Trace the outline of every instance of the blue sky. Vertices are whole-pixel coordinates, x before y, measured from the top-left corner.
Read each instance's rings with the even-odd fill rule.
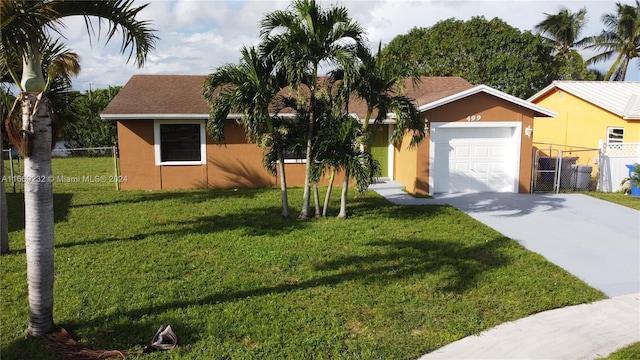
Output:
[[[74,87],[80,91],[124,84],[134,74],[209,74],[222,64],[238,61],[240,48],[244,45],[250,46],[258,43],[258,23],[265,14],[276,9],[285,9],[291,2],[275,0],[228,1],[214,0],[149,0],[136,2],[140,5],[149,2],[148,6],[140,13],[140,17],[152,22],[159,38],[155,50],[149,57],[146,65],[139,69],[132,63],[127,63],[127,56],[119,54],[119,38],[106,45],[101,41],[94,41],[91,47],[82,18],[70,19],[65,33],[67,45],[81,56],[82,71],[74,82]],[[320,2],[325,7],[335,4],[347,7],[351,16],[366,29],[372,48],[377,48],[378,42],[387,43],[397,35],[407,33],[412,27],[429,27],[441,20],[452,18],[467,20],[474,16],[483,16],[488,19],[498,17],[521,30],[530,30],[545,17],[544,13],[557,13],[562,5],[574,11],[586,6],[589,20],[583,36],[595,35],[604,29],[600,19],[602,14],[615,11],[615,1],[541,1],[505,0],[431,1],[386,0],[333,0]],[[639,59],[629,66],[633,69],[627,76],[627,80],[640,81]],[[596,67],[606,71],[611,63],[601,63]],[[594,53],[583,52],[585,59]],[[623,0],[622,3],[631,4],[635,2]]]

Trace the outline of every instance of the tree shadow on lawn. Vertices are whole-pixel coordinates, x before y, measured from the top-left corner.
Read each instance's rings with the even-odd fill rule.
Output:
[[[55,244],[56,249],[71,248],[77,246],[93,245],[117,242],[139,241],[156,236],[166,236],[177,238],[199,234],[206,234],[237,230],[243,230],[240,235],[253,237],[266,236],[278,236],[310,226],[311,222],[282,219],[278,207],[263,207],[259,208],[247,208],[241,213],[236,213],[196,217],[169,222],[152,224],[158,230],[141,233],[130,236],[101,238],[86,240],[85,234],[78,235],[84,240],[76,241],[71,240]]]
[[[189,300],[177,300],[143,308],[119,311],[84,322],[68,324],[71,329],[101,329],[108,330],[112,336],[106,341],[98,335],[86,340],[85,345],[107,348],[128,349],[147,339],[139,339],[140,334],[147,334],[152,327],[151,322],[158,327],[162,323],[169,323],[180,338],[180,344],[187,345],[197,343],[202,337],[201,330],[193,327],[180,318],[167,319],[167,312],[194,307],[217,306],[221,304],[275,294],[283,294],[321,287],[331,288],[347,282],[362,282],[363,286],[372,285],[378,287],[384,287],[412,277],[442,272],[441,282],[434,290],[459,294],[474,286],[479,276],[484,272],[507,265],[510,261],[502,253],[501,249],[511,246],[511,240],[502,236],[498,236],[476,245],[466,246],[463,242],[411,238],[371,242],[370,246],[378,248],[379,252],[363,256],[345,256],[319,263],[314,267],[320,275],[307,280],[294,282],[287,281],[274,285],[243,289],[229,289],[215,293],[207,294],[205,288],[197,299]],[[133,328],[126,324],[114,327],[113,323],[128,322],[122,319],[150,319],[144,323]]]
[[[152,224],[158,230],[127,236],[120,236],[87,240],[92,234],[79,234],[80,241],[71,240],[57,243],[55,247],[59,249],[77,246],[102,244],[114,242],[140,241],[153,236],[161,236],[180,237],[198,234],[206,234],[238,230],[242,231],[240,235],[253,237],[266,236],[276,237],[311,227],[316,220],[311,219],[304,221],[296,219],[294,215],[289,219],[283,219],[280,212],[281,208],[276,206],[266,207],[247,207],[238,212],[234,212],[226,214],[195,217],[160,223]],[[368,218],[400,219],[405,220],[414,218],[419,219],[424,219],[442,214],[450,211],[449,206],[399,206],[387,203],[383,198],[365,198],[354,202],[351,206],[353,214],[352,218]],[[350,219],[342,220],[332,218],[328,221],[346,221],[347,226]]]
[[[7,193],[7,205],[9,218],[8,231],[10,232],[23,230],[25,223],[25,217],[24,194],[20,193]],[[67,221],[68,215],[73,196],[71,193],[53,193],[54,219],[54,223]]]
[[[205,202],[217,198],[234,198],[253,199],[265,193],[273,192],[274,188],[244,188],[240,190],[234,189],[219,189],[175,190],[163,190],[153,191],[131,190],[123,191],[113,195],[113,199],[105,201],[101,200],[100,201],[75,204],[71,206],[75,208],[93,206],[100,206],[122,204],[129,204],[169,200],[179,200],[185,203],[192,204]]]

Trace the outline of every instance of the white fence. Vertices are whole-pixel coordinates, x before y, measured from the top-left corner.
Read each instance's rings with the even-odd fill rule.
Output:
[[[600,176],[599,181],[599,190],[605,192],[613,192],[621,190],[621,183],[624,178],[628,177],[629,171],[626,165],[632,165],[636,163],[640,163],[640,143],[621,143],[617,144],[604,144],[601,146],[602,154],[602,159]]]

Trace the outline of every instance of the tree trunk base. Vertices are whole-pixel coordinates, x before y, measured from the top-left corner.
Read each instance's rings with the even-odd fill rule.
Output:
[[[57,326],[52,333],[48,334],[47,337],[49,341],[48,346],[52,351],[59,355],[64,359],[83,360],[108,359],[125,359],[126,357],[123,352],[116,350],[93,350],[77,342],[63,327]]]

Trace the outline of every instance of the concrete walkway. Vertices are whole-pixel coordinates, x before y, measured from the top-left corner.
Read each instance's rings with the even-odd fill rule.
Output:
[[[591,304],[586,304],[543,312],[512,322],[503,324],[479,334],[459,340],[421,358],[426,359],[593,359],[606,356],[617,349],[640,340],[640,212],[629,208],[580,194],[522,194],[502,193],[452,194],[437,196],[432,199],[415,198],[403,192],[403,185],[393,181],[382,181],[372,185],[372,189],[392,202],[401,205],[430,205],[447,204],[457,208],[558,265],[612,298]]]
[[[464,338],[423,356],[418,360],[441,359],[595,359],[607,356],[616,350],[630,344],[640,341],[640,294],[632,294],[601,301],[542,312],[516,321],[503,324],[479,334]]]

